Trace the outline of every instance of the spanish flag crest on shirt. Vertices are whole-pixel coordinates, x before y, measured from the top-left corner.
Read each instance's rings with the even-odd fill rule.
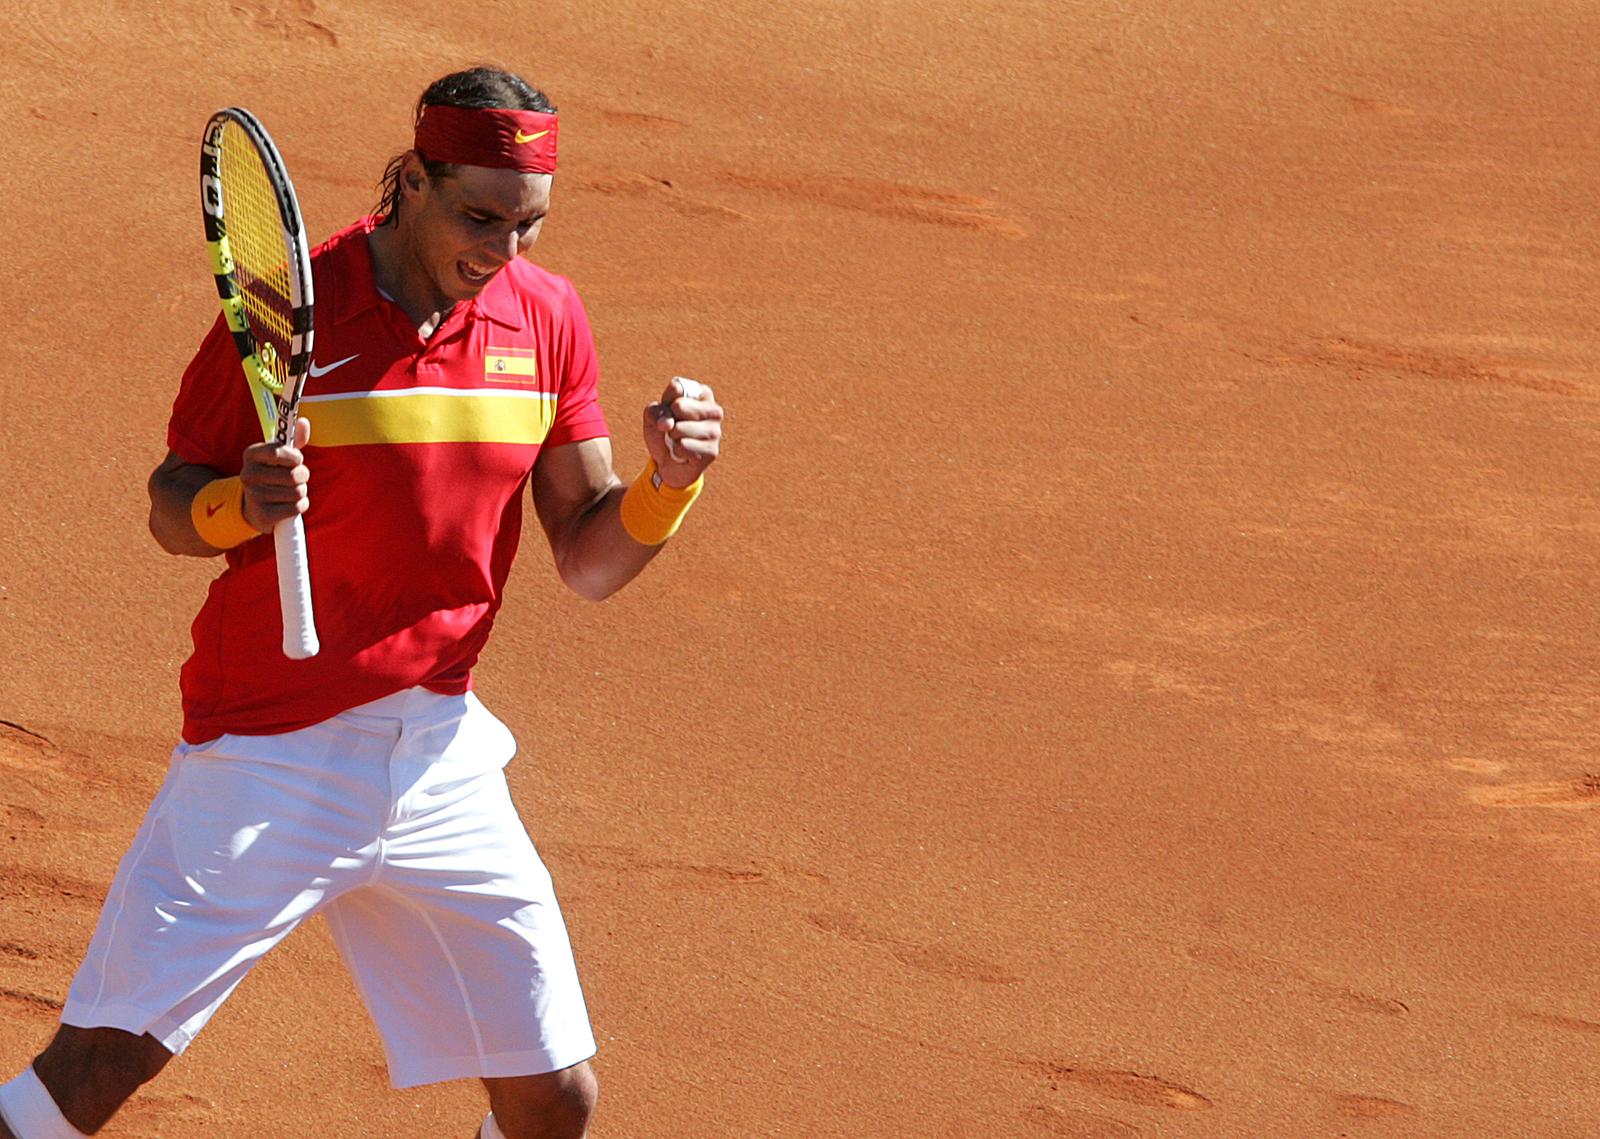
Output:
[[[536,350],[532,348],[490,346],[486,349],[484,379],[490,382],[517,384],[532,386],[536,383]]]

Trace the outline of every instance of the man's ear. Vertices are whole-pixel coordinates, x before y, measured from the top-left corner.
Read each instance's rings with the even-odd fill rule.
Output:
[[[414,150],[406,154],[400,171],[399,182],[402,193],[411,196],[421,193],[428,182],[428,176],[421,159]]]

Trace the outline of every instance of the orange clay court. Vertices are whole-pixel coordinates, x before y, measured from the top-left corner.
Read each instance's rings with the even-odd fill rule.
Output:
[[[371,205],[383,161],[406,145],[414,97],[437,74],[482,60],[527,73],[563,110],[563,166],[537,260],[576,281],[594,322],[622,473],[644,462],[632,417],[677,372],[709,381],[729,410],[729,442],[680,538],[637,584],[601,607],[566,595],[534,530],[477,683],[523,744],[511,784],[562,894],[601,1043],[595,1139],[1569,1137],[1600,1127],[1600,614],[1600,332],[1599,26],[1588,3],[1009,0],[689,5],[652,1],[402,8],[359,0],[12,2],[3,46],[5,334],[0,339],[0,639],[0,1072],[15,1073],[47,1039],[116,862],[158,782],[178,727],[177,672],[212,564],[164,556],[145,532],[146,492],[181,369],[215,310],[197,207],[198,133],[217,106],[250,106],[279,140],[317,240]],[[196,1043],[103,1134],[122,1136],[464,1136],[482,1115],[475,1084],[389,1091],[377,1038],[319,922],[267,959]],[[691,655],[665,637],[666,614],[704,629],[716,651]]]

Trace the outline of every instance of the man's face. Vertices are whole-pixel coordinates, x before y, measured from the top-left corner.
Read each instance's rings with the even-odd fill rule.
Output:
[[[454,175],[431,179],[413,154],[400,175],[405,196],[400,219],[409,223],[411,271],[420,271],[442,302],[453,303],[475,297],[505,264],[534,246],[550,203],[553,175],[462,165]]]

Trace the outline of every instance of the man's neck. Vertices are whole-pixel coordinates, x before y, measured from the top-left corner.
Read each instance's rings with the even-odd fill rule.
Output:
[[[455,307],[455,302],[440,299],[432,288],[416,286],[416,282],[427,282],[427,274],[411,261],[411,244],[397,225],[378,226],[369,232],[368,239],[375,286],[380,294],[398,305],[416,327],[423,340],[430,338]]]

